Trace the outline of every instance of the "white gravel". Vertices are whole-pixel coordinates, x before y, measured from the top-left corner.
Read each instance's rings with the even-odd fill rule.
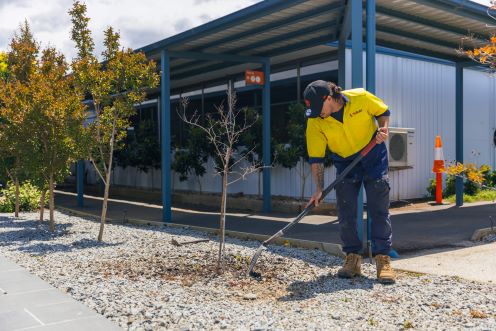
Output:
[[[209,238],[205,234],[185,229],[129,226],[106,224],[104,243],[97,243],[98,223],[57,212],[57,232],[50,235],[46,222],[38,226],[35,213],[23,214],[18,220],[7,214],[0,214],[0,253],[128,330],[215,330],[220,329],[253,330],[347,330],[366,329],[395,330],[411,328],[421,330],[448,330],[459,329],[496,330],[496,285],[473,282],[454,277],[444,277],[401,272],[395,285],[381,285],[375,281],[375,268],[367,263],[363,265],[364,277],[352,280],[344,280],[334,277],[343,260],[320,251],[271,246],[261,257],[257,266],[264,276],[261,283],[244,277],[247,263],[260,243],[227,238],[226,250],[227,260],[225,273],[219,277],[214,271],[218,244],[215,237],[208,242],[178,247],[171,244],[173,238],[180,242]]]

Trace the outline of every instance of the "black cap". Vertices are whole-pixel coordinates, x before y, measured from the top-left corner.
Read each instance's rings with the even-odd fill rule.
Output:
[[[308,108],[305,113],[306,117],[313,118],[318,117],[321,113],[324,101],[326,96],[332,96],[332,92],[327,82],[322,80],[318,80],[309,84],[305,89],[303,94],[304,96],[305,103]]]

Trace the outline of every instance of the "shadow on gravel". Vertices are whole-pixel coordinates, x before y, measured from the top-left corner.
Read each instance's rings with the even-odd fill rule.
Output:
[[[24,221],[24,222],[13,225],[13,223],[7,224],[0,222],[0,228],[9,228],[13,229],[17,228],[19,230],[15,230],[3,232],[0,231],[0,246],[10,246],[16,244],[22,245],[30,242],[34,240],[39,241],[49,241],[59,237],[63,237],[69,233],[69,229],[73,225],[69,223],[65,224],[57,224],[56,227],[55,232],[51,232],[46,222],[40,225],[35,221]]]
[[[352,279],[343,279],[333,276],[325,275],[310,281],[297,281],[290,284],[287,288],[288,294],[278,299],[278,301],[286,302],[307,300],[315,297],[319,294],[323,294],[349,290],[366,290],[364,291],[372,290],[376,281],[365,277],[359,277]],[[343,301],[352,300],[351,298],[344,298]]]
[[[101,247],[99,248],[118,246],[122,244],[122,242],[118,243],[112,243],[98,242],[97,240],[87,239],[83,239],[69,244],[52,244],[40,243],[32,245],[25,247],[21,247],[17,249],[22,252],[29,253],[35,255],[44,255],[59,252],[70,252],[75,250],[92,248],[95,247]]]
[[[32,220],[20,219],[13,217],[0,217],[0,229],[4,228],[13,229],[5,232],[0,231],[0,246],[7,246],[20,245],[17,249],[19,251],[36,255],[42,255],[60,252],[66,252],[73,251],[77,249],[86,249],[96,247],[102,247],[117,246],[122,244],[122,242],[112,243],[99,242],[93,239],[82,239],[68,244],[52,243],[40,243],[40,241],[44,242],[48,242],[57,238],[66,236],[71,233],[70,228],[74,225],[71,223],[55,224],[55,231],[51,233],[47,220],[41,223],[37,220]],[[32,241],[37,241],[37,244],[31,244]]]
[[[44,220],[41,224],[38,220],[28,220],[11,216],[6,217],[4,216],[0,216],[0,228],[14,228],[35,227],[40,227],[44,226],[48,227],[48,222]]]

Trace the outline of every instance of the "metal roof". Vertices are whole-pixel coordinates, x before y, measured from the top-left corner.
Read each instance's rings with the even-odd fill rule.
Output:
[[[272,67],[321,55],[327,58],[337,57],[337,48],[329,44],[338,40],[345,13],[346,0],[267,0],[195,28],[138,49],[145,52],[151,58],[160,59],[160,50],[165,49],[175,52],[193,52],[264,57],[270,58]],[[456,62],[468,60],[456,54],[462,38],[473,35],[476,42],[481,43],[489,39],[489,32],[486,24],[495,24],[486,13],[487,7],[467,0],[377,0],[376,11],[377,45]],[[244,69],[260,67],[260,63],[228,63],[218,60],[201,60],[172,58],[170,62],[171,68],[171,83],[173,88],[195,85],[203,82],[226,78],[244,71]]]

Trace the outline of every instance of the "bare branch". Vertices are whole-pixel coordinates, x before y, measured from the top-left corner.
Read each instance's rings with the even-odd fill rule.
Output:
[[[261,169],[268,168],[270,168],[270,166],[251,166],[244,168],[239,168],[243,171],[239,172],[231,172],[231,174],[238,174],[239,176],[238,178],[232,181],[228,182],[228,185],[230,185],[236,182],[241,180],[245,180],[247,176],[253,173],[257,172]]]
[[[105,185],[106,183],[106,182],[99,169],[96,163],[93,158],[90,158],[90,160],[92,163],[94,167],[97,172],[97,173]]]

